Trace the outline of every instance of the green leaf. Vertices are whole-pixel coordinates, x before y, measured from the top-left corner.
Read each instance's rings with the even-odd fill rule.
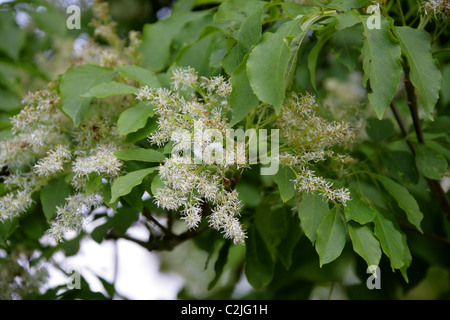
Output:
[[[158,72],[164,69],[170,65],[173,51],[172,44],[174,39],[188,22],[200,19],[209,13],[207,10],[194,12],[182,10],[173,10],[168,18],[156,21],[156,23],[146,24],[143,29],[142,36],[142,43],[140,49],[143,54],[143,59],[142,66],[149,69],[154,72]]]
[[[384,112],[389,106],[395,95],[403,69],[400,63],[401,54],[401,50],[399,45],[391,35],[388,20],[384,17],[380,15],[380,29],[369,29],[367,20],[370,16],[364,16],[362,19],[364,30],[364,43],[362,49],[364,75],[363,80],[364,87],[368,87],[368,80],[370,83],[370,91],[368,98],[379,119],[382,119]]]
[[[349,11],[347,11],[343,13],[338,14],[336,18],[337,20],[336,29],[340,31],[346,28],[349,28],[359,23],[360,23],[360,19],[357,13],[353,10]]]
[[[155,132],[157,131],[159,126],[156,119],[154,118],[148,118],[148,119],[144,127],[139,129],[138,130],[134,132],[130,132],[127,136],[125,140],[125,142],[130,143],[134,143],[147,138],[150,134]]]
[[[117,213],[115,213],[113,217],[110,220],[110,226],[114,228],[117,232],[121,234],[125,234],[127,230],[132,224],[138,220],[139,216],[139,212],[135,209],[131,207],[129,207],[125,205],[117,209]]]
[[[43,211],[47,221],[51,220],[56,212],[58,206],[63,206],[66,200],[70,195],[71,191],[71,187],[65,182],[65,176],[61,176],[51,180],[41,189],[40,194],[40,199]]]
[[[142,101],[126,110],[121,113],[117,122],[118,130],[120,135],[126,135],[130,133],[135,132],[145,126],[147,122],[148,118],[153,117],[155,113],[152,103],[148,101]]]
[[[351,189],[350,193],[353,199],[347,202],[347,204],[344,208],[344,213],[346,221],[352,220],[357,222],[363,225],[367,223],[372,222],[376,214],[376,210],[369,205],[357,192]]]
[[[405,249],[402,237],[402,234],[396,225],[382,214],[378,213],[373,220],[375,225],[374,232],[376,236],[379,240],[384,253],[390,258],[391,264],[392,269],[399,269],[403,267],[405,263],[404,258],[404,251]]]
[[[246,255],[245,274],[248,281],[255,289],[260,289],[272,280],[274,273],[274,263],[271,254],[259,232],[253,225],[248,230],[248,237],[246,240]]]
[[[130,149],[126,149],[118,151],[115,154],[116,157],[122,160],[138,161],[149,162],[163,162],[167,158],[163,154],[157,151],[152,149],[138,148],[134,148]]]
[[[298,207],[298,214],[301,224],[303,230],[305,234],[313,244],[316,240],[317,234],[317,230],[319,226],[325,217],[329,215],[329,207],[328,203],[323,200],[322,197],[316,194],[308,193],[303,193],[302,201]]]
[[[138,82],[143,85],[146,85],[152,88],[158,88],[161,86],[157,77],[154,73],[144,68],[134,65],[123,65],[121,66],[116,66],[115,69],[117,71],[121,74]]]
[[[325,27],[321,29],[317,32],[317,42],[311,50],[308,56],[308,68],[310,72],[310,81],[315,91],[316,89],[316,77],[315,79],[317,61],[319,57],[320,52],[322,48],[325,44],[336,32],[335,23],[331,23]]]
[[[405,27],[396,26],[394,29],[396,35],[399,40],[402,51],[406,57],[410,68],[410,79],[412,83],[419,91],[419,96],[422,102],[425,113],[431,119],[433,119],[433,110],[439,98],[439,92],[441,88],[442,80],[442,76],[441,72],[432,56],[431,49],[431,41],[429,33],[423,29],[417,29],[405,26]]]
[[[155,176],[152,181],[151,186],[151,192],[154,196],[156,194],[158,189],[163,188],[165,188],[165,185],[163,181],[159,175],[155,175]]]
[[[284,203],[288,201],[296,194],[296,190],[294,184],[292,180],[296,180],[296,176],[290,167],[286,166],[281,166],[278,171],[274,176],[274,182],[277,184],[280,191],[280,195]]]
[[[155,171],[158,167],[152,167],[131,172],[123,176],[117,178],[112,185],[111,192],[111,198],[110,203],[114,203],[119,197],[126,195],[131,192],[134,187],[142,183],[142,181],[146,176]]]
[[[397,202],[398,206],[405,211],[408,221],[415,226],[418,230],[422,232],[421,226],[420,225],[423,218],[423,215],[416,200],[409,192],[406,188],[389,178],[381,175],[376,175],[376,178],[382,183],[384,187],[389,193]]]
[[[334,35],[331,41],[331,45],[330,50],[336,58],[336,60],[346,67],[349,71],[353,71],[357,65],[361,55],[361,51],[363,40],[361,36],[362,30],[362,26],[358,24],[351,27],[346,28],[340,31]]]
[[[286,70],[285,79],[285,91],[292,84],[292,80],[294,76],[297,64],[298,58],[298,53],[301,45],[308,31],[312,26],[315,23],[320,19],[327,17],[327,15],[314,14],[304,17],[301,19],[295,19],[292,21],[283,24],[275,33],[278,34],[287,39],[293,38],[289,45],[289,48],[291,52],[291,56]]]
[[[244,55],[250,52],[253,46],[255,46],[259,41],[261,37],[262,29],[261,21],[263,12],[262,10],[257,10],[247,17],[243,22],[239,30],[237,38],[238,42],[237,42]]]
[[[326,217],[321,222],[317,229],[317,240],[315,246],[317,252],[319,256],[320,262],[320,268],[325,264],[329,263],[339,257],[345,245],[346,239],[346,231],[344,222],[341,217],[337,209],[335,208],[330,210]]]
[[[368,118],[367,120],[367,124],[366,131],[369,136],[372,140],[376,142],[380,142],[387,139],[392,135],[394,131],[394,127],[392,121],[389,119],[381,119],[381,120],[374,118]]]
[[[221,275],[222,275],[224,268],[228,260],[228,255],[230,247],[231,242],[229,241],[224,241],[224,242],[219,252],[218,257],[215,263],[214,267],[215,275],[213,279],[208,285],[208,290],[210,290],[216,285],[219,280]]]
[[[415,144],[416,153],[415,158],[415,162],[418,170],[426,177],[430,179],[437,180],[441,180],[443,176],[447,173],[447,169],[448,165],[446,158],[442,154],[427,146],[422,144]]]
[[[300,239],[301,235],[300,223],[298,217],[290,210],[286,210],[282,213],[285,220],[285,225],[286,225],[283,236],[276,249],[276,254],[280,261],[287,270],[291,268],[292,262],[292,256],[297,244]]]
[[[217,11],[214,16],[214,23],[223,23],[229,21],[243,21],[250,15],[256,11],[262,9],[266,2],[255,0],[229,0],[222,3],[219,7]]]
[[[412,260],[412,256],[407,243],[407,238],[405,234],[402,234],[402,237],[404,249],[404,254],[403,258],[404,260],[404,264],[400,269],[401,272],[403,277],[408,284],[409,281],[407,273],[407,270],[411,264]]]
[[[347,223],[350,239],[351,239],[354,251],[363,258],[366,262],[368,266],[373,265],[379,265],[382,253],[379,241],[375,237],[369,229],[368,227],[364,226],[354,223]]]
[[[101,186],[102,182],[102,177],[98,174],[94,172],[90,174],[87,181],[86,182],[86,186],[85,190],[86,194],[89,194],[95,191]]]
[[[246,56],[251,50],[253,46],[257,45],[261,37],[262,29],[261,22],[262,14],[262,10],[257,10],[243,21],[238,32],[236,39],[233,46],[228,51],[225,57],[222,62],[224,70],[230,75],[238,66],[243,64],[244,59],[246,62]],[[238,72],[242,74],[242,70]]]
[[[13,13],[14,10],[8,10],[6,11],[0,11],[0,33],[1,37],[0,46],[0,51],[4,52],[11,58],[15,60],[19,59],[19,54],[25,43],[26,37],[26,32],[17,25]]]
[[[370,0],[335,0],[330,3],[326,6],[329,8],[338,10],[345,11],[353,9],[358,9],[364,6],[370,2]]]
[[[247,71],[249,82],[256,96],[262,101],[273,106],[278,114],[279,113],[285,97],[286,84],[285,79],[291,55],[291,51],[286,41],[279,35],[268,32],[263,35],[261,42],[251,51],[247,63]]]
[[[110,96],[121,95],[134,94],[138,94],[140,90],[135,87],[127,85],[122,83],[112,81],[110,82],[105,82],[93,87],[86,93],[81,95],[83,97],[88,97],[105,98]]]
[[[230,105],[232,112],[232,117],[230,125],[232,126],[244,119],[247,113],[252,110],[256,108],[259,104],[259,100],[254,93],[249,83],[246,70],[246,65],[247,59],[245,58],[243,62],[232,72],[231,79],[232,91],[230,95]]]
[[[62,76],[60,86],[62,110],[73,120],[75,126],[78,126],[87,114],[89,110],[89,106],[92,98],[88,97],[82,97],[81,95],[87,92],[91,88],[97,85],[111,80],[115,74],[114,70],[93,65],[86,64],[69,68]]]
[[[199,75],[206,76],[214,73],[216,66],[213,65],[213,54],[218,50],[225,50],[225,35],[222,29],[216,26],[207,26],[200,34],[197,40],[189,44],[184,45],[179,51],[174,61],[174,66],[179,66],[192,67],[197,71]]]
[[[259,186],[250,183],[244,180],[242,180],[236,185],[236,189],[239,195],[239,199],[243,202],[242,203],[250,207],[256,207],[261,203],[263,196],[259,187]]]
[[[409,152],[404,151],[390,150],[382,150],[381,156],[383,165],[389,173],[390,176],[397,180],[400,180],[414,184],[418,183],[419,176],[416,167],[414,155]]]

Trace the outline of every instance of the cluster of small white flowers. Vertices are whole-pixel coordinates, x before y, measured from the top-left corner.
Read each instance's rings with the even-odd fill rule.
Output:
[[[26,189],[20,190],[14,192],[10,192],[0,198],[0,222],[4,221],[10,218],[15,217],[26,211],[33,201],[31,197],[31,193]]]
[[[56,176],[71,177],[76,193],[68,198],[66,204],[57,209],[57,216],[49,233],[59,240],[62,239],[64,231],[79,229],[83,216],[102,203],[101,197],[93,190],[89,196],[85,195],[88,175],[94,172],[107,179],[118,175],[123,164],[114,154],[123,140],[119,135],[116,124],[119,113],[136,102],[128,97],[113,97],[96,101],[90,107],[89,116],[84,119],[79,126],[75,127],[71,118],[62,111],[60,93],[58,89],[58,79],[47,85],[44,89],[29,93],[22,100],[23,108],[20,113],[11,118],[12,130],[12,137],[0,141],[0,169],[7,167],[10,174],[3,178],[8,192],[0,198],[0,221],[16,216],[28,209],[32,203],[32,196]],[[138,48],[140,41],[137,33],[131,33],[129,44],[125,46],[126,41],[115,32],[115,25],[108,16],[107,4],[95,1],[93,8],[94,16],[90,24],[94,27],[94,36],[98,36],[109,42],[108,46],[91,41],[71,57],[73,65],[94,64],[111,67],[124,64],[137,64],[139,53]],[[32,171],[23,170],[30,167]]]
[[[83,194],[75,194],[66,199],[65,205],[61,207],[57,207],[56,218],[51,222],[51,226],[47,233],[57,241],[62,241],[66,232],[71,231],[78,231],[82,229],[84,218],[85,220],[87,214],[92,210],[100,206],[103,202],[102,196],[98,194],[91,194],[87,195]]]
[[[421,8],[420,6],[420,10],[424,11],[426,15],[430,14],[427,12],[432,12],[436,18],[439,14],[440,14],[450,10],[450,1],[446,0],[430,0],[426,2],[423,2]]]
[[[176,69],[172,72],[171,76],[172,82],[172,86],[174,90],[182,90],[190,88],[192,88],[196,85],[198,80],[198,76],[196,72],[193,68],[189,67],[188,68],[184,68]]]
[[[298,150],[313,151],[323,150],[332,146],[338,143],[347,143],[353,141],[355,134],[350,128],[349,124],[344,122],[329,122],[319,116],[319,107],[315,101],[314,97],[308,94],[301,96],[293,94],[282,109],[279,122],[285,138],[288,142]]]
[[[202,81],[201,86],[207,93],[209,95],[217,94],[222,97],[228,97],[232,91],[232,87],[230,82],[226,80],[223,76],[219,75],[219,76],[209,78],[205,77],[202,77]]]
[[[337,201],[345,205],[350,198],[350,194],[346,188],[333,188],[331,183],[322,178],[315,175],[314,171],[309,169],[310,164],[328,159],[333,159],[345,164],[351,161],[350,157],[336,153],[330,148],[337,144],[346,144],[353,141],[355,134],[350,128],[349,124],[344,122],[329,122],[319,116],[319,108],[313,96],[307,94],[302,96],[294,95],[283,105],[280,117],[279,124],[283,132],[284,137],[293,150],[294,154],[285,152],[279,156],[280,163],[291,167],[295,167],[294,171],[298,175],[294,181],[296,188],[299,192],[307,191],[313,193],[317,191],[329,201]]]
[[[317,191],[325,198],[329,201],[338,201],[345,206],[346,202],[350,200],[350,191],[346,188],[334,188],[332,183],[325,180],[324,178],[316,176],[314,172],[308,169],[303,169],[297,176],[297,177],[294,181],[296,188],[300,193],[305,191],[313,193]]]
[[[238,194],[236,190],[232,190],[230,193],[226,191],[219,194],[220,201],[219,199],[220,204],[214,208],[212,213],[209,218],[209,226],[224,233],[224,237],[232,239],[235,244],[239,243],[243,243],[246,237],[245,233],[242,229],[242,226],[237,217],[241,209],[242,205],[238,198]]]
[[[71,153],[67,146],[59,145],[55,149],[48,152],[46,157],[42,158],[37,162],[33,168],[33,171],[37,174],[41,176],[49,176],[56,173],[60,172],[64,169],[64,165],[71,157]]]
[[[85,157],[79,157],[74,161],[72,165],[72,169],[75,174],[75,178],[82,177],[86,177],[92,173],[102,174],[103,173],[109,176],[116,176],[120,171],[121,167],[123,164],[113,153],[117,151],[117,147],[111,144],[103,144],[98,146],[93,150],[92,155]]]
[[[159,169],[159,174],[165,186],[158,189],[154,195],[154,201],[158,207],[173,211],[179,210],[189,229],[196,229],[202,220],[203,206],[207,202],[212,208],[209,218],[209,226],[224,233],[224,238],[232,238],[235,243],[243,243],[246,236],[238,217],[242,205],[237,196],[237,192],[227,190],[223,183],[223,178],[233,162],[219,161],[212,152],[223,151],[222,141],[216,141],[216,136],[226,137],[228,123],[223,113],[227,111],[227,102],[231,89],[230,82],[221,76],[209,78],[203,77],[199,78],[195,70],[191,68],[175,70],[171,77],[172,81],[171,90],[142,87],[137,95],[137,99],[152,101],[159,116],[158,123],[158,130],[149,136],[149,141],[161,147],[172,140],[172,154]],[[177,91],[192,88],[197,90],[199,97],[193,94],[188,98]],[[201,159],[200,163],[193,163],[191,156],[191,150],[196,159]]]

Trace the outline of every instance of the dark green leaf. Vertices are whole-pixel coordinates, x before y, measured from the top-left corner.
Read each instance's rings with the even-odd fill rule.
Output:
[[[367,124],[366,131],[370,138],[376,142],[380,142],[387,139],[393,134],[394,130],[394,128],[391,120],[387,119],[383,119],[381,120],[374,118],[368,118],[367,120]]]
[[[248,281],[255,289],[260,289],[272,280],[274,273],[274,263],[271,255],[264,241],[256,228],[252,226],[248,229],[248,237],[246,240],[246,257],[245,274]]]
[[[441,154],[433,149],[425,145],[421,144],[415,144],[416,154],[415,161],[417,168],[425,177],[436,180],[441,180],[443,176],[447,173],[447,169],[448,165],[446,158]]]
[[[65,203],[65,199],[70,196],[71,191],[71,187],[65,182],[65,176],[61,176],[51,180],[41,189],[40,194],[40,198],[44,214],[48,222],[52,219],[57,210],[57,206],[63,206]]]
[[[126,149],[118,151],[115,154],[116,157],[122,160],[138,161],[149,162],[163,162],[166,158],[163,154],[157,151],[152,149],[138,148],[135,148],[131,149]]]
[[[228,255],[230,247],[231,242],[229,241],[224,241],[224,242],[219,252],[218,257],[214,266],[215,275],[213,279],[208,285],[208,290],[210,290],[216,285],[220,278],[223,272],[223,271],[228,259]]]

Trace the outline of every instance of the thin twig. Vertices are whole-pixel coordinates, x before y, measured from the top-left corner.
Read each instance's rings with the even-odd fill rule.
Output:
[[[401,228],[405,230],[409,230],[424,236],[428,238],[432,239],[447,245],[450,246],[450,240],[446,238],[440,236],[433,233],[428,232],[424,231],[423,233],[418,230],[418,229],[399,219],[397,219]]]
[[[407,74],[404,81],[407,94],[408,105],[412,116],[414,127],[419,144],[425,144],[424,136],[421,128],[419,115],[418,114],[417,97],[415,93],[415,89],[410,79],[408,74]],[[445,213],[448,220],[450,221],[450,201],[438,180],[426,178],[426,180],[429,185],[430,189],[436,197]],[[415,155],[415,150],[413,152]]]

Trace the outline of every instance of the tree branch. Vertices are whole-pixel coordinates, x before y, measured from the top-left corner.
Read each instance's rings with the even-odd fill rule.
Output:
[[[408,104],[412,117],[414,126],[418,141],[421,144],[425,144],[425,140],[423,134],[420,123],[420,119],[418,113],[417,101],[417,97],[415,93],[415,89],[413,85],[410,80],[409,75],[407,74],[404,81],[407,94]],[[448,220],[450,221],[450,201],[442,187],[439,181],[426,178],[426,180],[429,185],[430,189],[436,197],[445,213]],[[415,154],[415,148],[410,144],[410,148],[412,147],[413,154]]]
[[[419,234],[426,237],[430,239],[432,239],[447,245],[448,246],[450,246],[450,240],[446,238],[440,236],[433,233],[425,232],[425,230],[422,234],[418,229],[399,219],[397,219],[401,228],[405,230],[409,230]]]

